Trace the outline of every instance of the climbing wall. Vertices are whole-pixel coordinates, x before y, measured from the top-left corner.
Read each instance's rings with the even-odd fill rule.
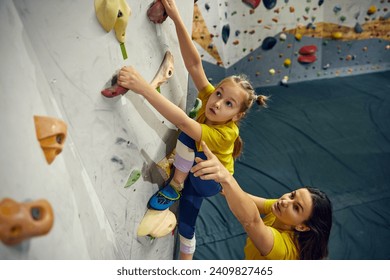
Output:
[[[116,37],[114,30],[106,32],[98,22],[95,12],[94,1],[24,0],[0,0],[0,58],[1,62],[0,89],[0,125],[1,129],[0,178],[0,202],[7,197],[21,204],[46,199],[53,209],[54,223],[48,234],[26,239],[11,247],[0,242],[0,259],[172,259],[174,252],[174,236],[170,234],[162,238],[153,240],[148,237],[137,237],[137,228],[145,212],[148,199],[162,183],[162,178],[155,165],[170,151],[175,143],[176,129],[140,97],[130,92],[123,96],[107,99],[99,91],[110,85],[112,76],[124,65],[134,65],[147,80],[152,80],[160,65],[167,50],[171,51],[175,59],[173,76],[160,89],[160,93],[185,110],[188,77],[181,58],[173,23],[170,19],[158,26],[150,22],[146,15],[147,10],[152,1],[137,0],[128,2],[132,12],[127,25],[125,42],[121,46]],[[45,116],[62,120],[67,126],[67,133],[62,152],[48,165],[37,138],[33,116]],[[178,1],[178,7],[183,15],[186,26],[191,30],[193,1]],[[140,178],[131,180],[134,174],[141,174]]]
[[[246,73],[255,86],[274,85],[280,84],[283,80],[288,83],[307,80],[359,74],[390,69],[390,2],[386,0],[367,1],[313,0],[280,0],[218,1],[198,0],[194,12],[193,37],[202,56],[210,80],[218,81],[225,76],[237,73]]]

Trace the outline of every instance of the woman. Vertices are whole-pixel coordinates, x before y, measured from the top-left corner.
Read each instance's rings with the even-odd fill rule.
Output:
[[[246,259],[325,259],[328,255],[328,244],[332,221],[332,209],[330,200],[322,191],[309,187],[304,187],[283,195],[278,199],[266,199],[245,193],[234,178],[218,160],[216,156],[209,150],[206,144],[202,141],[201,145],[208,160],[203,160],[199,158],[195,159],[197,163],[191,170],[194,176],[206,180],[214,180],[220,183],[225,197],[231,210],[242,225],[248,235],[247,242],[244,250]],[[266,215],[262,220],[260,214]]]

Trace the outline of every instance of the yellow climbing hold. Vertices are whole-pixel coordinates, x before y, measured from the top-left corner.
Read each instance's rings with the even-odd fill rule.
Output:
[[[342,32],[336,31],[338,32],[333,32],[332,34],[332,38],[337,40],[342,38],[343,36]]]
[[[291,59],[288,58],[284,60],[284,65],[285,67],[289,67],[291,64]]]
[[[375,12],[376,14],[377,9],[375,5],[372,5],[372,7],[371,5],[367,11],[367,14],[370,15],[374,14]]]
[[[298,33],[295,35],[295,39],[299,41],[301,40],[302,36],[302,34]]]

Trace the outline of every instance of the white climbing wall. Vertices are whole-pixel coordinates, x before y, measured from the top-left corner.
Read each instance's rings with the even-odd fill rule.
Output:
[[[174,236],[170,235],[153,241],[145,237],[136,237],[137,227],[145,212],[148,199],[157,189],[162,180],[154,165],[171,150],[175,142],[176,129],[139,96],[129,92],[127,97],[105,98],[99,93],[108,83],[114,73],[124,65],[134,65],[148,81],[153,78],[161,63],[167,48],[173,53],[175,60],[175,71],[173,77],[161,89],[161,93],[183,109],[186,105],[187,82],[188,76],[181,58],[173,23],[169,18],[158,28],[146,18],[146,12],[152,1],[137,0],[127,1],[132,11],[128,24],[125,45],[128,57],[125,61],[113,30],[107,34],[97,21],[93,1],[27,0],[2,0],[0,4],[0,58],[1,64],[0,87],[0,125],[1,129],[0,148],[0,200],[8,197],[20,202],[47,198],[54,210],[54,226],[47,235],[29,239],[16,246],[6,246],[0,242],[0,259],[173,259]],[[68,134],[63,151],[51,165],[47,164],[35,134],[33,115],[41,115],[62,119],[68,126]],[[191,31],[193,0],[177,2],[189,31]],[[130,173],[135,170],[143,172],[141,178],[128,188],[124,188]]]
[[[332,78],[337,76],[356,75],[371,72],[384,71],[390,68],[390,46],[389,42],[390,20],[390,1],[376,0],[303,0],[271,0],[261,1],[255,10],[241,1],[220,1],[198,0],[195,12],[199,15],[194,21],[195,33],[193,37],[204,62],[209,79],[216,83],[224,77],[235,73],[245,73],[256,87],[278,85],[287,75],[290,84],[313,79]],[[309,45],[315,45],[317,49],[315,53],[315,60],[308,63],[302,63],[298,61],[300,49]],[[263,44],[268,39],[274,39],[274,47],[263,48]],[[285,62],[286,58],[290,61],[286,66]],[[333,36],[338,32],[340,36]],[[229,34],[223,31],[230,30]]]

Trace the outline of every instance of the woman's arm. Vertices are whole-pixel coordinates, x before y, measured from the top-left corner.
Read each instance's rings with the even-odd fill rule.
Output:
[[[185,112],[180,108],[167,99],[161,94],[156,91],[133,67],[129,66],[130,67],[123,67],[119,72],[117,81],[119,85],[141,95],[161,114],[168,120],[196,141],[201,141],[201,126],[199,123],[187,116]]]
[[[189,33],[188,33],[180,15],[174,0],[162,0],[162,2],[168,15],[174,22],[179,43],[182,56],[186,67],[196,87],[199,91],[208,85],[208,80],[204,70],[200,56],[191,38]]]
[[[272,249],[274,241],[273,234],[270,228],[266,226],[260,216],[258,208],[262,208],[265,200],[261,198],[252,197],[242,190],[238,183],[225,167],[220,163],[218,159],[208,148],[206,144],[202,141],[201,144],[204,152],[207,157],[207,160],[203,160],[199,158],[195,159],[197,163],[191,170],[196,177],[199,177],[204,180],[214,180],[220,183],[223,189],[224,195],[231,211],[242,225],[253,242],[262,255],[267,255]]]

